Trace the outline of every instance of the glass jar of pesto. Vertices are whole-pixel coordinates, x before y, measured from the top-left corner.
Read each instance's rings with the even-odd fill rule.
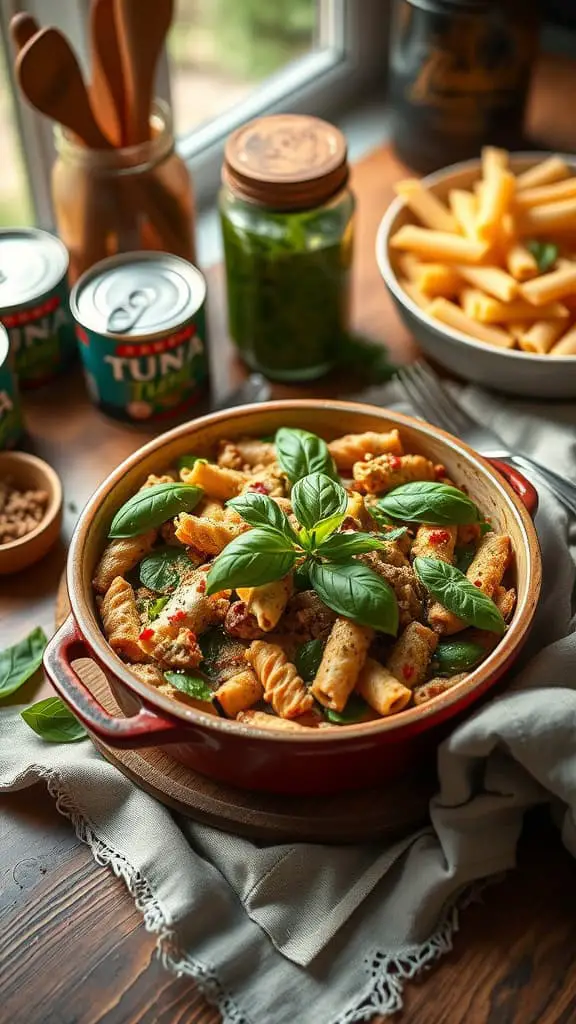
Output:
[[[349,329],[350,283],[355,199],[348,185],[347,149],[343,134],[330,124],[314,117],[296,115],[275,115],[255,120],[239,129],[227,140],[219,201],[226,267],[229,331],[247,365],[274,379],[284,381],[303,381],[320,377],[337,363],[341,341]]]

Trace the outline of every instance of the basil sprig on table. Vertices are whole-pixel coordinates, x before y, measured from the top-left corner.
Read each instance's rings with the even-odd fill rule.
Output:
[[[140,564],[139,571],[140,583],[149,589],[162,594],[174,590],[180,579],[178,569],[191,568],[191,563],[182,548],[166,546],[157,549],[143,559]]]
[[[204,493],[201,487],[175,482],[157,484],[136,493],[120,508],[114,517],[109,532],[109,537],[114,539],[134,537],[162,524],[182,512],[190,512],[198,504]]]
[[[76,742],[87,737],[87,731],[66,705],[57,697],[51,697],[40,701],[24,709],[21,713],[21,717],[32,730],[43,739],[49,742]]]
[[[559,254],[559,247],[554,243],[536,240],[531,240],[526,243],[526,246],[535,259],[540,273],[544,273],[551,269],[555,264]]]
[[[482,518],[476,505],[459,489],[445,484],[426,481],[419,481],[397,486],[377,502],[375,508],[393,518],[406,521],[417,522],[433,525],[462,525],[480,522]]]
[[[325,441],[313,433],[297,428],[288,428],[282,427],[276,432],[275,439],[276,452],[279,463],[292,484],[310,474],[321,473],[334,480],[338,480],[338,473]]]
[[[501,613],[493,601],[474,585],[454,566],[439,560],[425,557],[416,557],[413,564],[414,571],[425,588],[447,609],[469,625],[502,635],[505,630],[505,623]]]
[[[292,528],[284,511],[269,497],[252,493],[231,500],[230,504],[248,522],[256,524],[253,529],[236,538],[216,557],[207,576],[207,595],[221,590],[258,586],[281,579],[295,568],[300,576],[307,571],[312,586],[327,606],[358,623],[395,635],[398,627],[398,607],[393,590],[376,572],[354,559],[355,555],[386,547],[383,539],[364,533],[334,533],[345,518],[348,499],[344,487],[324,474],[316,472],[305,476],[293,486],[292,497],[294,512],[302,528],[297,535]]]
[[[212,699],[213,693],[207,682],[201,676],[169,671],[165,671],[164,676],[167,681],[176,688],[187,695],[195,699],[208,702]]]
[[[36,627],[28,636],[14,645],[0,652],[0,699],[8,696],[17,691],[40,667],[42,663],[43,653],[47,643],[46,635],[40,627]]]

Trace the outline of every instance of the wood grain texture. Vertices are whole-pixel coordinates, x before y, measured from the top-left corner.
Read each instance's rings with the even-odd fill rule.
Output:
[[[219,1019],[187,978],[176,979],[165,972],[154,954],[155,938],[146,933],[122,882],[94,863],[41,785],[0,799],[0,967],[1,1019],[26,1024],[216,1024]],[[401,1024],[573,1024],[576,1019],[575,866],[544,817],[537,814],[520,847],[518,869],[501,884],[486,890],[484,903],[466,910],[451,953],[407,989]],[[0,587],[0,645],[7,646],[39,623],[52,632],[55,595],[65,559],[65,546],[79,508],[112,467],[151,436],[108,421],[88,404],[79,373],[71,374],[59,384],[27,395],[24,406],[33,450],[53,464],[64,480],[66,505],[63,541],[43,562]],[[392,182],[405,172],[387,148],[381,148],[354,168],[353,183],[359,198],[354,279],[354,324],[363,334],[385,340],[396,359],[410,359],[415,347],[397,318],[378,275],[373,255],[377,223],[392,194]],[[570,105],[557,102],[576,83],[576,67],[557,58],[542,63],[531,102],[530,125],[542,143],[574,150],[576,133]],[[210,316],[214,390],[220,398],[238,382],[244,373],[224,333],[221,269],[209,273]],[[274,397],[348,393],[353,383],[333,377],[312,388],[274,387]],[[18,701],[31,701],[50,688],[37,677],[18,693]]]

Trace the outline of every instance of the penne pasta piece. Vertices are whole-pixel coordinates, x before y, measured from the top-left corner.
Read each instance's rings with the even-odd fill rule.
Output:
[[[458,294],[461,284],[461,278],[454,268],[448,265],[439,263],[421,263],[414,273],[414,282],[417,288],[427,296],[434,297],[439,296],[452,297]]]
[[[441,298],[433,299],[428,309],[429,314],[449,326],[480,341],[484,341],[497,347],[514,348],[514,340],[510,334],[500,329],[479,323],[466,315],[462,309],[449,301]]]
[[[576,263],[572,263],[563,266],[559,269],[543,274],[538,277],[524,283],[520,287],[521,294],[528,302],[540,307],[570,295],[576,295]]]
[[[527,326],[518,334],[517,339],[519,346],[523,351],[535,353],[542,355],[547,354],[562,334],[565,329],[565,325],[562,320],[538,320],[528,327]]]
[[[559,302],[550,303],[545,306],[537,308],[526,300],[519,298],[509,303],[503,303],[475,289],[465,289],[461,295],[462,308],[467,315],[483,323],[492,324],[498,324],[525,319],[531,320],[548,318],[552,320],[566,318],[569,314],[568,309]]]
[[[571,356],[576,355],[576,323],[559,339],[549,352],[549,355],[554,357],[565,356]]]
[[[409,252],[402,252],[397,257],[397,265],[402,273],[411,280],[415,280],[416,275],[420,267],[423,265],[421,260],[413,254]]]
[[[431,300],[415,285],[413,281],[405,280],[401,280],[400,283],[403,289],[416,305],[425,310],[427,310]]]
[[[512,277],[499,267],[493,266],[474,267],[456,266],[456,270],[465,281],[498,299],[504,302],[510,302],[518,293],[518,284]]]
[[[449,677],[435,677],[415,688],[413,694],[414,704],[418,706],[447,691],[466,678],[469,673],[463,672]]]
[[[508,535],[489,532],[482,539],[473,560],[466,573],[467,579],[477,587],[482,593],[491,598],[502,580],[510,559],[511,549],[510,539]],[[457,616],[443,607],[439,602],[433,602],[428,611],[428,620],[433,629],[438,633],[448,635],[462,630],[466,624]]]
[[[555,202],[576,196],[576,175],[574,177],[558,182],[549,185],[526,189],[518,194],[515,198],[515,206],[519,211],[543,204]]]
[[[382,716],[386,716],[400,712],[410,703],[412,696],[412,691],[398,680],[388,669],[372,658],[367,658],[357,682],[356,689],[368,704]]]
[[[339,470],[351,470],[354,463],[368,456],[373,457],[387,453],[400,456],[404,453],[399,431],[395,428],[389,431],[379,433],[372,431],[356,434],[350,434],[337,438],[328,444],[328,448]],[[354,514],[348,511],[348,514]]]
[[[368,648],[374,635],[374,631],[367,627],[361,626],[344,617],[338,617],[333,626],[329,637],[315,678],[309,692],[323,705],[332,710],[340,712],[344,709],[350,695],[354,689],[366,658]]]
[[[440,231],[453,232],[457,230],[456,220],[445,205],[430,191],[424,187],[419,179],[406,179],[395,184],[394,189],[425,227]]]
[[[412,557],[431,557],[449,563],[453,563],[454,550],[456,543],[458,531],[457,526],[432,526],[423,524],[418,527],[411,551]]]
[[[509,165],[509,153],[505,149],[492,146],[483,146],[481,153],[481,159],[482,175],[484,179],[488,178],[492,173],[507,170]]]
[[[516,180],[516,190],[520,191],[550,184],[570,177],[570,169],[561,157],[554,155],[536,164],[531,168],[517,175]]]
[[[418,254],[431,260],[446,261],[450,263],[458,263],[475,264],[480,262],[488,250],[488,244],[445,232],[434,231],[413,225],[403,225],[390,240],[390,246],[394,249],[407,250]]]
[[[478,201],[477,196],[473,193],[458,189],[452,189],[449,194],[449,203],[453,214],[463,234],[470,239],[477,240],[476,223],[478,208]]]
[[[544,234],[566,231],[574,231],[576,227],[576,196],[562,201],[535,206],[522,212],[517,221],[519,232],[523,237],[540,236]]]
[[[395,643],[386,661],[386,667],[392,674],[396,678],[408,688],[412,689],[424,681],[431,658],[437,646],[438,638],[433,630],[415,621],[406,626],[403,632]]]
[[[521,282],[537,276],[539,272],[536,260],[532,253],[520,242],[516,242],[508,251],[506,255],[506,262],[510,275],[517,281]],[[496,297],[509,301],[502,294]],[[486,291],[490,290],[485,288]]]
[[[205,555],[217,555],[234,539],[249,528],[248,524],[241,520],[237,523],[224,520],[215,520],[186,513],[180,513],[175,520],[176,527],[175,536],[182,543],[191,547]]]
[[[197,461],[191,469],[182,469],[179,474],[183,482],[201,487],[209,498],[215,498],[224,501],[238,495],[248,479],[246,474],[202,461]]]
[[[494,161],[490,161],[479,200],[476,228],[479,239],[488,242],[496,240],[501,229],[502,220],[509,209],[515,190],[515,177],[511,172],[504,170]]]
[[[394,456],[385,454],[370,460],[356,462],[353,467],[353,477],[359,491],[370,494],[380,494],[400,485],[411,481],[424,480],[431,481],[435,480],[435,464],[421,455]]]
[[[262,685],[251,668],[247,668],[228,679],[215,691],[214,697],[227,717],[234,718],[240,712],[245,710],[262,699],[264,692]]]
[[[236,590],[241,601],[245,602],[248,612],[254,616],[261,630],[268,632],[276,627],[285,609],[293,590],[293,584],[292,575],[290,574],[282,579],[259,586],[248,588],[240,588]]]

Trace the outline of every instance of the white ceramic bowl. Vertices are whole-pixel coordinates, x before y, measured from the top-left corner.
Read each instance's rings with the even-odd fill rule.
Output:
[[[491,347],[439,322],[419,308],[403,290],[390,260],[389,239],[404,224],[418,222],[403,200],[397,197],[389,207],[380,224],[376,240],[376,257],[381,274],[404,322],[426,354],[461,377],[500,391],[537,398],[576,398],[576,356],[550,357]],[[448,193],[453,188],[470,189],[472,184],[480,175],[480,159],[474,159],[449,166],[422,179],[423,183],[441,199],[447,199]],[[551,155],[543,151],[511,154],[510,163],[512,170],[521,172]],[[576,157],[562,153],[563,159],[576,171]]]

